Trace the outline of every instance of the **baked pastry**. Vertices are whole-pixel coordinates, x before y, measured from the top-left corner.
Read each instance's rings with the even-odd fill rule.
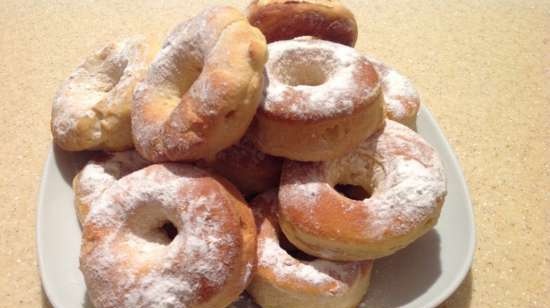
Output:
[[[390,67],[370,56],[366,57],[373,65],[379,76],[384,99],[384,107],[386,116],[390,119],[410,127],[414,127],[417,113],[418,113],[420,105],[420,98],[416,89],[410,80],[396,70]]]
[[[267,58],[265,38],[258,29],[251,26],[244,15],[236,9],[225,6],[218,6],[206,10],[197,16],[177,26],[168,37],[162,49],[152,64],[144,81],[139,84],[134,94],[134,108],[132,112],[132,130],[136,148],[143,157],[154,162],[164,161],[193,160],[212,157],[218,152],[234,144],[243,136],[254,116],[262,94],[264,64]]]
[[[78,219],[82,226],[89,211],[91,203],[105,190],[115,184],[117,180],[124,176],[149,165],[150,163],[142,158],[137,152],[132,150],[122,152],[106,153],[100,154],[87,163],[83,169],[77,174],[73,180],[73,189],[75,196],[74,204]]]
[[[238,143],[218,153],[213,161],[201,161],[197,163],[200,166],[210,169],[231,181],[240,191],[245,197],[266,191],[279,185],[283,159],[266,154],[256,149],[249,138],[246,136]]]
[[[124,177],[101,194],[93,204],[83,227],[83,241],[81,249],[80,265],[87,287],[89,297],[95,308],[148,307],[203,307],[220,308],[225,307],[235,300],[248,284],[255,263],[256,239],[254,218],[237,190],[225,180],[217,178],[198,168],[181,164],[159,164],[149,166]]]
[[[54,142],[63,149],[69,151],[94,150],[121,151],[133,148],[131,132],[130,113],[133,92],[135,85],[144,77],[150,58],[150,49],[144,39],[136,37],[109,44],[85,60],[64,82],[55,96],[52,109],[51,128]]]
[[[251,137],[260,151],[273,155],[300,161],[322,161],[336,158],[347,153],[383,125],[383,100],[377,74],[373,67],[365,58],[352,48],[327,41],[303,38],[287,41],[281,41],[269,44],[269,58],[266,68],[269,83],[267,88],[265,97],[256,115],[256,120],[250,130]]]
[[[328,259],[345,261],[377,258],[389,255],[408,245],[432,228],[437,222],[446,194],[446,178],[442,164],[436,151],[423,139],[412,130],[394,121],[387,120],[384,128],[365,141],[356,149],[345,156],[335,160],[315,163],[284,162],[279,195],[279,220],[282,230],[290,241],[300,249],[312,255]],[[354,200],[340,194],[334,187],[338,184],[348,184],[361,186],[371,197]]]
[[[252,205],[258,229],[258,264],[251,283],[247,289],[249,294],[264,308],[343,308],[356,307],[367,292],[372,266],[372,261],[349,262],[337,262],[319,259],[306,261],[295,258],[282,248],[280,238],[284,237],[280,232],[277,222],[277,191],[270,191],[257,197],[252,201]]]
[[[287,40],[302,36],[312,36],[322,39],[354,47],[358,35],[357,30],[357,24],[353,14],[337,0],[255,0],[248,6],[248,18],[251,24],[259,28],[265,35],[268,43],[281,40]]]

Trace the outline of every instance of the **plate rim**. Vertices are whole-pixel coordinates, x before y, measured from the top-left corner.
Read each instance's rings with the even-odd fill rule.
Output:
[[[429,307],[436,307],[441,304],[451,296],[460,286],[472,268],[473,261],[475,254],[475,250],[477,246],[476,235],[476,225],[473,205],[470,194],[469,188],[466,181],[462,167],[455,153],[456,153],[453,147],[449,143],[446,136],[431,112],[425,105],[420,106],[419,115],[422,111],[429,118],[438,135],[442,136],[441,140],[446,148],[449,149],[449,158],[451,162],[451,166],[446,166],[454,168],[459,176],[458,182],[462,189],[467,204],[465,205],[467,213],[469,217],[470,227],[471,232],[470,233],[469,240],[470,244],[466,252],[467,258],[458,272],[458,274],[452,282],[448,286],[445,291],[435,298],[429,303]]]
[[[425,105],[421,105],[418,114],[424,113],[435,130],[436,134],[442,137],[441,140],[443,144],[449,151],[449,158],[451,165],[446,167],[455,169],[458,175],[458,182],[462,189],[466,203],[463,205],[469,217],[471,231],[468,239],[470,244],[466,252],[467,257],[464,261],[462,266],[458,271],[454,279],[448,285],[445,290],[428,302],[428,307],[436,307],[442,303],[447,299],[459,288],[471,269],[477,244],[476,237],[476,228],[473,204],[471,200],[469,188],[466,182],[463,170],[453,148],[449,143],[446,136],[431,112]],[[66,306],[62,306],[50,288],[49,284],[45,283],[48,278],[44,270],[45,266],[44,255],[41,251],[44,243],[41,232],[44,207],[43,205],[46,194],[45,188],[47,180],[49,177],[53,154],[54,143],[52,141],[49,147],[45,164],[43,165],[42,176],[40,182],[40,187],[38,193],[36,214],[35,233],[36,242],[35,242],[38,270],[40,277],[41,285],[41,289],[46,296],[49,302],[53,307],[60,308]]]

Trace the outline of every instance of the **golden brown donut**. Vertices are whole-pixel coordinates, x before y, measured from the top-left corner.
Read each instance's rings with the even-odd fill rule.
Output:
[[[358,35],[357,26],[353,13],[344,6],[337,0],[255,0],[248,6],[248,18],[251,24],[259,28],[265,35],[268,43],[281,40],[287,40],[302,36],[312,36],[322,39],[354,47]]]
[[[193,160],[212,157],[218,152],[237,142],[244,134],[254,116],[262,94],[264,64],[267,58],[265,38],[258,29],[251,26],[244,15],[234,8],[223,6],[209,8],[197,16],[177,26],[168,37],[162,49],[151,66],[145,80],[138,85],[134,94],[134,109],[132,113],[132,131],[137,150],[146,159],[156,162],[162,161]]]
[[[405,126],[388,119],[384,128],[365,141],[355,150],[336,160],[314,163],[284,162],[279,195],[279,222],[284,233],[295,246],[312,255],[333,260],[359,260],[377,258],[389,255],[411,243],[432,228],[437,222],[446,194],[446,178],[442,164],[436,151],[420,136]],[[355,201],[339,193],[333,188],[337,184],[348,184],[360,186],[372,196]]]
[[[93,150],[122,151],[133,147],[131,132],[130,113],[133,92],[136,84],[144,77],[150,58],[148,44],[141,38],[132,38],[109,44],[88,58],[71,74],[58,91],[54,99],[52,110],[51,127],[54,142],[63,149],[70,151]]]
[[[123,152],[107,153],[101,154],[95,157],[85,165],[85,166],[75,177],[72,184],[75,197],[75,210],[79,221],[82,226],[89,211],[91,203],[105,190],[114,184],[119,179],[135,171],[147,166],[152,163],[145,160],[136,152],[132,150]]]
[[[226,181],[195,167],[181,164],[159,164],[149,166],[124,177],[109,188],[92,204],[90,212],[83,226],[83,240],[80,259],[80,268],[84,276],[90,300],[96,308],[153,307],[223,308],[235,300],[248,284],[255,263],[256,239],[254,217],[236,189]]]
[[[269,58],[266,68],[269,83],[267,88],[265,97],[257,112],[255,121],[250,130],[251,137],[260,151],[273,155],[300,161],[320,161],[337,158],[347,153],[383,125],[383,100],[377,74],[372,65],[354,49],[343,45],[321,40],[300,38],[288,41],[280,41],[269,44]]]
[[[213,161],[201,161],[197,163],[198,165],[212,170],[228,179],[240,190],[243,195],[248,196],[266,191],[270,189],[278,186],[282,167],[283,159],[269,155],[257,150],[249,138],[246,136],[238,143],[218,153]]]
[[[280,240],[285,241],[279,229],[276,216],[277,206],[277,191],[271,191],[257,197],[252,201],[252,205],[258,229],[257,269],[253,275],[253,279],[247,290],[262,307],[267,308],[347,308],[356,307],[366,294],[369,283],[372,266],[372,261],[350,262],[337,262],[320,259],[305,261],[295,258],[282,248]]]
[[[366,56],[368,60],[372,63],[379,76],[380,81],[382,86],[382,90],[384,99],[384,107],[386,116],[390,119],[401,123],[410,127],[414,127],[417,113],[418,113],[420,106],[420,98],[416,89],[410,80],[396,70],[388,66],[371,56]]]

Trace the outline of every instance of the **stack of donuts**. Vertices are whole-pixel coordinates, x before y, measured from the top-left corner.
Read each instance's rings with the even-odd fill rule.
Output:
[[[54,99],[51,126],[55,144],[67,151],[100,151],[74,178],[75,208],[83,230],[80,265],[94,307],[226,307],[244,294],[261,307],[355,308],[366,295],[374,259],[393,254],[418,239],[436,224],[446,195],[446,177],[436,150],[412,129],[420,103],[418,94],[408,79],[390,67],[353,48],[358,35],[356,21],[352,13],[336,0],[255,0],[244,13],[228,6],[212,7],[175,27],[157,51],[144,38],[136,37],[110,44],[88,58],[67,78]]]

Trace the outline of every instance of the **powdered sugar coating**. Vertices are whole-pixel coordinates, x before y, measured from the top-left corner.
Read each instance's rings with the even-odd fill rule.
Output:
[[[369,104],[373,97],[377,97],[379,89],[378,79],[370,71],[374,72],[372,66],[353,48],[331,42],[313,39],[299,39],[275,42],[268,45],[269,59],[266,68],[269,83],[266,92],[266,96],[259,110],[273,117],[303,121],[328,119],[351,114],[357,109]]]
[[[276,191],[269,191],[255,198],[252,203],[259,231],[258,238],[258,268],[254,278],[268,283],[287,294],[298,296],[303,292],[321,297],[336,297],[345,296],[351,289],[355,289],[357,283],[369,275],[372,262],[368,261],[356,262],[336,262],[320,259],[309,261],[297,260],[281,247],[280,242],[281,233],[277,222],[276,213],[278,204]],[[253,295],[261,290],[255,289],[255,279],[249,290]]]
[[[87,163],[80,173],[78,174],[73,183],[73,187],[75,192],[75,204],[82,222],[89,209],[89,205],[103,193],[103,191],[111,186],[120,178],[130,173],[147,166],[151,163],[145,160],[135,151],[126,151],[124,152],[116,152],[101,156],[94,159]]]
[[[162,48],[151,65],[146,78],[136,88],[132,113],[132,130],[137,150],[146,158],[154,162],[169,161],[194,160],[208,158],[239,140],[244,134],[253,117],[259,102],[261,91],[263,67],[267,58],[265,38],[261,34],[259,30],[251,26],[241,12],[234,8],[226,6],[217,6],[206,9],[198,15],[178,25],[168,36]]]
[[[53,101],[51,127],[56,141],[63,147],[75,147],[67,144],[66,138],[82,139],[75,143],[79,144],[90,143],[87,148],[101,145],[107,137],[105,132],[109,114],[101,110],[117,109],[129,109],[131,96],[135,83],[141,79],[145,73],[147,65],[147,58],[145,40],[141,37],[133,37],[115,43],[111,43],[96,52],[82,63],[65,81],[58,91]],[[82,132],[78,125],[82,122],[86,122],[86,126],[91,131]],[[129,112],[124,119],[118,121],[126,121],[125,126],[129,128]],[[131,138],[127,141],[131,144]],[[96,107],[101,104],[101,108]]]
[[[420,106],[420,98],[416,89],[410,80],[396,70],[390,67],[370,56],[366,56],[367,58],[373,65],[380,77],[385,104],[386,113],[390,119],[404,124],[408,124],[408,121],[415,118]]]
[[[446,192],[446,178],[442,164],[435,150],[415,132],[396,122],[387,119],[385,128],[366,140],[353,152],[336,160],[319,163],[309,163],[287,162],[284,166],[279,196],[281,204],[280,213],[288,220],[300,218],[306,220],[292,223],[303,232],[317,234],[321,229],[324,234],[339,234],[360,242],[381,242],[413,232],[429,220],[437,220]],[[337,184],[349,184],[361,186],[372,193],[371,197],[360,201],[352,200],[342,196],[332,188]],[[351,222],[344,224],[336,224],[334,220]],[[322,253],[331,254],[330,249]],[[303,190],[305,184],[308,188]]]
[[[348,264],[341,264],[320,259],[312,261],[300,261],[294,258],[281,248],[278,241],[270,238],[265,238],[259,241],[258,254],[258,266],[270,269],[279,283],[289,280],[299,284],[316,287],[332,295],[340,295],[349,289],[349,282],[353,283],[355,276],[360,273],[359,264],[352,263]]]
[[[239,219],[235,219],[234,199],[212,178],[202,170],[187,165],[165,164],[150,166],[126,176],[115,183],[95,201],[84,225],[84,234],[81,255],[81,269],[84,275],[90,297],[96,307],[194,307],[199,304],[206,305],[211,302],[220,303],[220,296],[237,297],[248,282],[243,278],[253,259],[243,263],[243,241]],[[179,231],[172,241],[160,233],[159,228],[169,220]]]
[[[220,29],[216,29],[206,26],[210,19],[223,9],[216,7],[210,10],[206,10],[197,16],[179,24],[172,30],[166,39],[160,51],[156,56],[151,65],[146,79],[136,87],[134,105],[140,110],[146,108],[150,104],[152,99],[145,96],[151,91],[158,88],[159,95],[167,100],[171,100],[171,96],[177,97],[178,101],[174,101],[166,112],[170,114],[180,101],[182,95],[189,90],[190,94],[204,99],[202,104],[196,104],[201,107],[198,111],[208,115],[215,112],[212,105],[204,98],[208,97],[206,89],[208,87],[206,77],[194,82],[195,86],[191,84],[194,80],[179,81],[182,85],[173,84],[180,70],[178,61],[185,61],[191,63],[185,68],[190,71],[188,75],[193,75],[193,68],[198,74],[205,60],[206,52],[213,48],[220,34]],[[133,120],[133,134],[138,144],[144,144],[162,134],[164,122],[150,122]],[[182,144],[183,147],[188,147],[188,144]],[[135,118],[140,115],[136,114]]]

